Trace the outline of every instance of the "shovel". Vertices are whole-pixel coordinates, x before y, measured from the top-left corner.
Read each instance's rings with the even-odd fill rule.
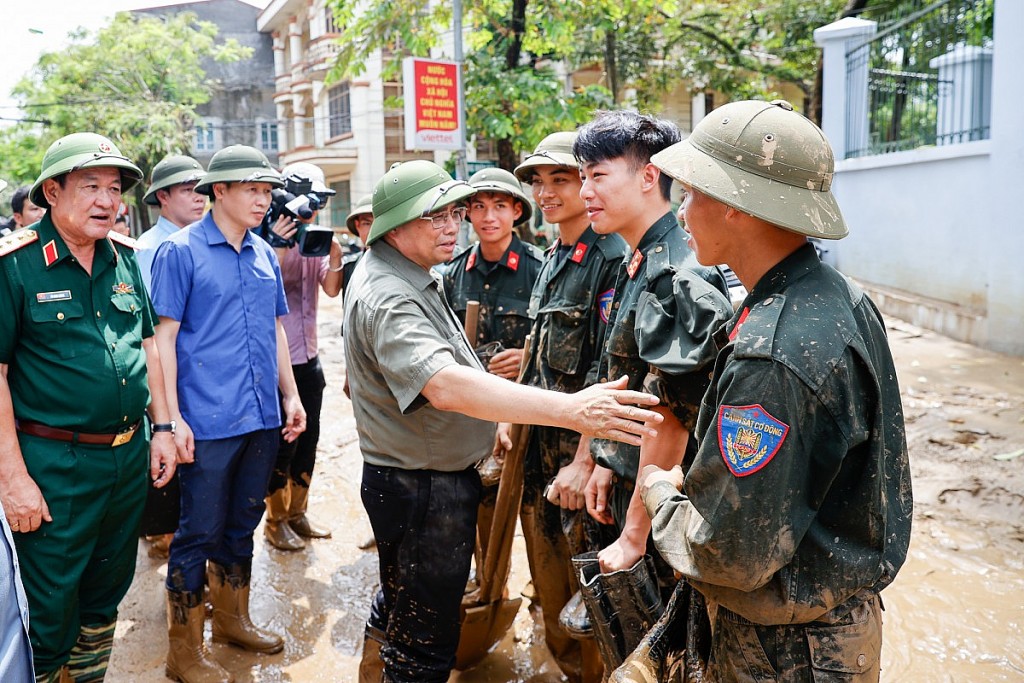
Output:
[[[530,434],[529,425],[513,425],[509,434],[514,446],[506,455],[502,476],[499,485],[488,545],[482,561],[478,566],[479,588],[463,597],[462,606],[462,624],[460,640],[456,655],[455,669],[465,670],[477,665],[500,641],[511,626],[522,603],[522,598],[509,599],[506,584],[510,572],[512,544],[523,491],[523,462]],[[521,382],[529,359],[524,355],[520,376]],[[530,347],[530,337],[524,345],[528,355]]]

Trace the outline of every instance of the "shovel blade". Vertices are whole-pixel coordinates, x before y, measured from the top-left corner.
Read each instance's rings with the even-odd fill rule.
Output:
[[[465,608],[462,621],[460,641],[457,651],[455,668],[460,671],[469,669],[479,664],[490,651],[499,643],[511,626],[522,603],[522,598],[509,599]]]

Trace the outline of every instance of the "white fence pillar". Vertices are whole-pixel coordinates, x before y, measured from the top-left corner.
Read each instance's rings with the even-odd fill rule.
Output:
[[[878,22],[848,17],[814,30],[815,43],[823,49],[822,127],[832,145],[837,161],[846,158],[848,151],[865,149],[868,143],[868,79],[869,65],[866,57],[855,61],[852,69],[848,69],[847,52],[870,39],[876,32]]]
[[[940,145],[964,142],[990,138],[989,131],[991,117],[992,49],[978,46],[958,45],[948,53],[930,60],[928,66],[938,70],[938,90],[936,144]]]

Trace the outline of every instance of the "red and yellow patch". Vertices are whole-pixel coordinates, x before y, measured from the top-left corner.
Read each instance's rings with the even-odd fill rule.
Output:
[[[772,416],[759,404],[745,406],[722,405],[719,410],[718,421],[718,434],[720,450],[727,466],[734,476],[741,477],[750,475],[766,466],[778,452],[788,434],[789,426]]]

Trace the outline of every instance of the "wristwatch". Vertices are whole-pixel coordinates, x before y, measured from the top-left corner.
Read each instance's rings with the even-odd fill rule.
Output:
[[[173,434],[175,433],[176,427],[176,421],[173,420],[168,423],[154,423],[150,426],[153,433],[167,432]]]

